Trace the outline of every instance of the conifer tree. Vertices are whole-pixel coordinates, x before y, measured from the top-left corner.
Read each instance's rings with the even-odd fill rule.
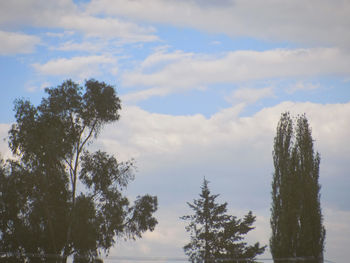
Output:
[[[275,170],[273,175],[272,190],[272,197],[271,220],[272,235],[270,239],[270,246],[272,255],[274,259],[303,258],[303,262],[319,262],[323,260],[323,255],[325,232],[320,205],[320,199],[319,170],[320,158],[319,154],[314,152],[311,131],[306,116],[302,115],[297,118],[295,126],[289,113],[283,113],[279,122],[274,143],[273,157]]]
[[[208,187],[208,181],[204,179],[199,199],[195,199],[192,203],[188,203],[189,207],[194,211],[194,215],[188,215],[181,217],[181,219],[190,221],[185,230],[191,234],[191,242],[184,246],[185,253],[188,255],[191,262],[234,262],[238,259],[242,262],[253,262],[256,256],[263,253],[266,248],[260,246],[259,242],[252,246],[247,245],[243,240],[243,236],[253,229],[252,225],[256,220],[251,211],[242,219],[238,219],[234,216],[227,214],[227,203],[218,204],[215,199],[220,195],[212,195]],[[242,261],[243,258],[247,261]]]

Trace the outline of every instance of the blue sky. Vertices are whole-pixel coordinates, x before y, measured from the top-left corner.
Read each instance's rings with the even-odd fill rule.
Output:
[[[106,128],[94,146],[113,153],[123,160],[135,158],[138,165],[136,180],[129,189],[132,196],[146,192],[157,194],[160,200],[158,228],[152,233],[147,233],[143,239],[129,244],[121,243],[111,250],[111,255],[174,256],[183,257],[182,246],[189,239],[178,219],[186,210],[186,201],[192,200],[199,192],[203,175],[210,180],[213,192],[220,193],[223,201],[227,201],[233,212],[240,215],[251,209],[257,216],[257,227],[250,240],[268,244],[269,232],[270,185],[272,170],[272,144],[276,126],[281,112],[288,110],[293,114],[306,113],[312,126],[316,149],[321,153],[321,198],[327,232],[325,258],[338,262],[345,262],[350,238],[349,172],[350,88],[350,5],[349,1],[305,1],[186,0],[105,0],[75,1],[15,0],[0,2],[0,75],[2,79],[0,111],[0,133],[5,138],[9,125],[14,121],[13,102],[16,98],[28,98],[36,105],[45,94],[44,88],[58,85],[68,78],[83,84],[85,79],[93,78],[114,85],[123,102],[120,122]],[[4,141],[0,148],[3,155],[9,154]]]

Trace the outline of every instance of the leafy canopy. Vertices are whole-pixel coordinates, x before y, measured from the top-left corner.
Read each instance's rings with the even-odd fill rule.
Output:
[[[149,195],[139,196],[132,206],[124,193],[125,189],[130,181],[134,179],[133,161],[120,162],[113,156],[101,151],[89,152],[88,147],[98,136],[102,128],[107,124],[118,120],[121,107],[120,101],[113,87],[104,83],[92,79],[85,82],[85,88],[68,79],[57,87],[45,89],[47,95],[38,106],[32,105],[29,101],[20,99],[15,102],[15,121],[9,132],[9,146],[16,159],[0,162],[0,250],[15,257],[16,262],[27,261],[32,262],[64,262],[68,256],[73,255],[76,262],[89,262],[97,256],[99,250],[108,251],[115,243],[116,237],[132,238],[141,237],[143,232],[154,229],[158,221],[152,216],[157,209],[157,198]]]
[[[320,202],[319,168],[320,160],[319,154],[314,152],[313,145],[313,141],[308,121],[305,115],[298,116],[295,122],[288,112],[282,114],[277,127],[277,131],[274,140],[273,160],[274,166],[274,171],[272,183],[272,194],[271,221],[272,234],[270,240],[271,253],[274,259],[293,258],[302,258],[302,262],[320,262],[323,256],[325,233],[325,229],[322,223],[323,220],[321,211]]]

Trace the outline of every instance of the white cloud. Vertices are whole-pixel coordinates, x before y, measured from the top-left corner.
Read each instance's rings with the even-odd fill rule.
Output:
[[[111,54],[115,55],[118,54],[118,55],[123,53],[122,45],[121,41],[115,40],[109,40],[97,38],[87,38],[82,41],[78,42],[79,41],[70,40],[63,42],[56,46],[50,46],[49,48],[50,50],[71,51],[78,51],[87,52],[93,54]],[[122,55],[119,56],[122,57]]]
[[[101,51],[105,49],[107,45],[107,43],[101,42],[91,42],[87,41],[79,43],[71,41],[68,41],[63,43],[59,46],[55,47],[51,47],[49,48],[53,50],[70,51],[77,51],[96,52]]]
[[[140,67],[132,71],[124,73],[122,78],[124,86],[146,87],[150,87],[150,90],[140,92],[128,95],[131,96],[141,98],[146,94],[161,95],[188,89],[196,89],[205,87],[212,84],[223,83],[231,83],[235,84],[250,81],[281,78],[295,78],[312,77],[322,75],[333,75],[348,76],[350,72],[350,54],[346,51],[334,48],[315,48],[313,49],[279,49],[263,51],[251,51],[245,50],[229,52],[219,55],[208,56],[208,55],[188,53],[177,51],[172,53],[168,53],[164,51],[158,51],[148,57],[142,62]],[[159,89],[165,89],[162,93]]]
[[[250,104],[254,103],[259,100],[264,99],[262,98],[274,97],[274,92],[273,87],[267,87],[263,88],[241,88],[236,90],[232,92],[231,96],[227,97],[226,99],[232,103],[234,103],[241,102]]]
[[[25,90],[29,92],[35,92],[39,90],[44,90],[46,88],[51,86],[52,85],[48,82],[44,82],[39,85],[33,84],[32,82],[28,82],[30,83],[25,84]]]
[[[221,42],[219,41],[213,41],[209,44],[214,45],[221,45]]]
[[[40,38],[31,35],[20,33],[1,31],[0,29],[0,55],[8,55],[22,53],[30,53],[34,51],[36,45],[40,43]]]
[[[290,86],[287,90],[288,93],[290,94],[294,93],[298,91],[306,91],[315,90],[320,88],[320,85],[318,84],[307,83],[301,82],[294,83],[296,84]]]
[[[70,77],[77,77],[81,79],[97,76],[101,74],[102,70],[110,72],[115,74],[117,67],[117,62],[115,58],[103,55],[98,56],[88,56],[74,57],[69,59],[63,58],[51,60],[44,64],[40,64],[36,63],[32,65],[36,70],[42,74],[47,75],[61,76]]]
[[[155,53],[149,55],[145,60],[141,62],[140,67],[140,69],[148,71],[152,70],[153,71],[159,69],[160,69],[170,63],[179,62],[183,60],[190,59],[194,56],[194,53],[186,53],[182,51],[178,50],[173,52],[174,53],[166,53],[167,47],[163,47],[158,50],[157,49]]]
[[[156,36],[152,34],[154,31],[154,29],[150,27],[141,27],[133,23],[129,22],[122,21],[118,19],[114,18],[100,18],[91,16],[74,14],[73,15],[61,16],[57,24],[62,27],[68,29],[76,30],[85,33],[89,37],[113,38],[120,38],[124,41],[129,42],[147,42],[159,40]]]
[[[327,208],[336,206],[341,200],[334,199],[341,185],[350,185],[350,178],[347,177],[350,152],[350,145],[347,138],[350,127],[350,102],[345,104],[325,104],[284,102],[273,107],[265,108],[250,117],[239,117],[240,107],[234,107],[225,109],[208,118],[201,115],[183,116],[174,116],[150,113],[136,107],[127,107],[123,110],[120,122],[107,127],[96,142],[98,147],[115,154],[123,161],[135,156],[139,172],[130,189],[133,194],[148,192],[157,195],[160,201],[160,208],[164,214],[169,213],[173,218],[166,221],[178,222],[174,210],[181,214],[185,212],[179,208],[175,210],[174,205],[184,204],[197,196],[203,176],[210,180],[213,193],[220,193],[223,201],[227,201],[232,212],[252,210],[258,217],[256,228],[249,239],[267,243],[270,233],[269,229],[270,185],[272,177],[272,148],[275,131],[281,112],[288,110],[294,115],[306,113],[312,128],[315,147],[321,154],[321,183],[332,181],[335,187],[328,184],[322,184],[322,207],[326,210],[325,223],[327,227],[326,258],[338,262],[342,262],[342,257],[335,254],[339,251],[347,251],[348,237],[346,233],[337,239],[339,232],[333,225],[338,223],[336,217],[330,217]],[[155,233],[146,235],[146,240],[136,242],[134,246],[137,251],[130,249],[124,253],[156,256],[160,254],[159,246],[168,234],[171,242],[162,244],[162,250],[172,252],[171,256],[183,256],[182,252],[176,252],[183,234],[183,226],[173,223],[178,230],[162,225]],[[138,242],[148,246],[146,254],[138,247]],[[349,223],[344,219],[339,227],[349,228]],[[346,200],[350,199],[349,192],[344,192],[342,197]],[[179,233],[173,241],[171,234],[171,230]],[[336,250],[330,242],[337,244]],[[350,211],[348,204],[344,209]],[[337,213],[344,213],[338,208]]]
[[[11,153],[9,148],[7,138],[8,140],[8,132],[12,126],[9,124],[0,123],[0,157],[4,159],[10,158],[11,157]]]
[[[146,232],[141,239],[135,241],[123,242],[119,242],[116,247],[111,250],[111,259],[115,256],[124,257],[128,256],[143,257],[145,256],[150,257],[165,257],[180,256],[184,257],[182,248],[186,241],[188,243],[188,237],[185,231],[184,226],[179,217],[183,215],[185,204],[181,204],[170,207],[160,207],[156,214],[158,224],[153,232]]]
[[[126,94],[121,97],[124,102],[129,103],[134,103],[140,101],[145,100],[151,97],[156,96],[165,96],[172,92],[172,89],[164,87],[160,88],[156,87],[157,88],[152,88],[144,90],[134,92]]]
[[[329,173],[335,165],[346,161],[350,153],[350,149],[347,138],[347,132],[350,128],[350,103],[344,104],[331,104],[327,105],[308,103],[299,103],[285,102],[271,108],[265,108],[251,117],[239,117],[239,113],[242,108],[238,105],[219,111],[208,119],[201,115],[185,116],[174,116],[150,113],[135,107],[126,107],[122,113],[122,117],[120,122],[107,128],[99,141],[99,145],[121,156],[123,160],[134,157],[142,163],[141,171],[149,171],[165,165],[172,166],[172,160],[177,160],[177,165],[208,163],[206,159],[212,158],[212,162],[218,166],[223,165],[232,167],[226,171],[247,165],[252,169],[256,169],[250,166],[251,160],[255,160],[258,168],[260,164],[269,169],[271,168],[271,155],[273,139],[280,113],[289,110],[293,115],[306,113],[310,121],[315,141],[315,147],[322,155],[322,164],[323,176],[335,178],[336,173]],[[346,173],[341,167],[336,170],[339,175]],[[271,171],[265,171],[268,178]]]

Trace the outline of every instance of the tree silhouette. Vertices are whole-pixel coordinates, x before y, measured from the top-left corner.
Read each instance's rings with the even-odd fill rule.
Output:
[[[243,240],[245,235],[255,227],[251,227],[256,220],[251,211],[242,219],[238,219],[234,216],[227,214],[227,203],[218,204],[215,199],[220,195],[212,195],[208,187],[208,181],[204,179],[199,199],[195,199],[192,203],[188,203],[189,207],[194,211],[194,215],[184,215],[181,219],[190,221],[185,230],[191,234],[191,242],[184,246],[186,255],[188,255],[191,262],[235,262],[239,259],[242,262],[253,262],[256,256],[263,253],[266,246],[261,247],[259,242],[252,246],[247,245]]]
[[[113,87],[104,83],[92,79],[85,82],[85,88],[69,80],[64,82],[59,87],[46,89],[47,97],[36,107],[26,100],[17,100],[15,104],[16,120],[9,132],[9,146],[16,159],[1,162],[0,177],[0,250],[5,252],[17,262],[65,262],[68,256],[73,255],[77,262],[91,262],[101,249],[107,252],[115,242],[116,237],[132,238],[141,237],[142,233],[148,230],[153,230],[158,221],[152,216],[157,208],[157,198],[149,195],[138,197],[132,206],[124,195],[124,191],[130,181],[134,178],[132,161],[118,162],[113,156],[101,151],[89,152],[87,147],[99,134],[104,125],[119,120],[120,102]]]
[[[318,153],[315,154],[313,148],[313,141],[310,128],[306,116],[302,115],[297,118],[295,126],[289,113],[282,114],[277,128],[277,132],[274,142],[274,146],[273,157],[275,170],[273,175],[272,190],[272,198],[271,219],[272,235],[270,239],[270,248],[274,259],[293,258],[303,257],[302,262],[319,262],[323,260],[323,254],[325,234],[325,230],[322,224],[322,215],[320,205],[320,186],[318,182],[319,176],[319,171],[320,157]]]

